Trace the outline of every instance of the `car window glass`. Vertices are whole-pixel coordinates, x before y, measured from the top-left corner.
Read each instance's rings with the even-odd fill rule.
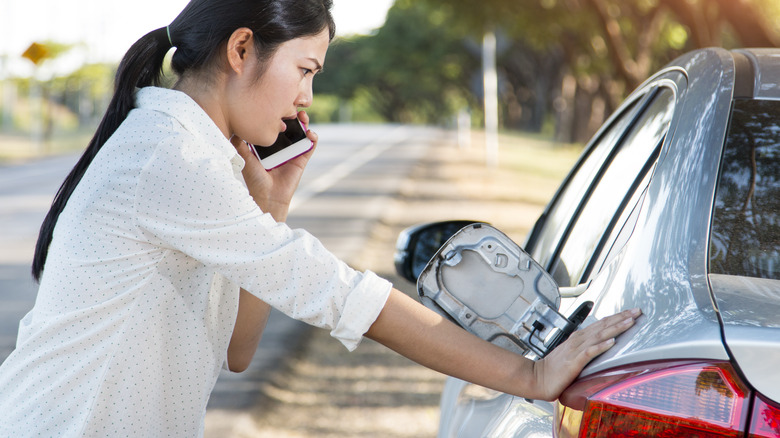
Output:
[[[576,219],[569,233],[551,272],[560,286],[577,285],[593,257],[605,243],[602,238],[609,234],[619,216],[645,176],[655,162],[662,142],[668,130],[673,113],[675,94],[670,88],[662,87],[635,123],[626,137],[616,149],[612,158]]]
[[[710,273],[774,279],[780,279],[780,102],[761,100],[736,100],[733,107],[730,126],[725,145],[716,195],[710,243]]]
[[[642,190],[636,190],[627,205],[629,208],[624,209],[616,223],[623,226],[613,228],[610,237],[604,241],[609,246],[605,246],[603,250],[599,251],[600,254],[598,258],[592,259],[593,270],[586,271],[587,278],[591,278],[598,274],[601,269],[612,261],[622,249],[628,241],[633,232],[638,219],[642,204],[644,200],[653,170],[651,169],[645,176],[643,180],[639,185]]]
[[[633,120],[641,99],[635,99],[589,149],[580,160],[578,166],[550,208],[546,219],[532,248],[527,249],[533,258],[543,266],[547,267],[557,246],[566,229],[566,225],[574,214],[591,183],[614,147]]]

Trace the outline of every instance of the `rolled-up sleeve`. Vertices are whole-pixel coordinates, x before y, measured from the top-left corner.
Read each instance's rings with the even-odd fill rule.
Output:
[[[392,289],[390,283],[376,276],[373,272],[367,271],[357,287],[352,290],[349,294],[337,325],[331,332],[331,336],[338,339],[351,351],[355,349],[366,332],[377,318]],[[381,302],[382,306],[377,306],[376,302]]]
[[[369,271],[357,272],[326,250],[319,240],[303,230],[294,230],[263,213],[253,201],[246,188],[234,175],[231,159],[213,148],[199,148],[191,146],[198,141],[183,134],[164,139],[142,170],[135,198],[138,226],[150,242],[163,250],[179,251],[220,273],[230,280],[289,316],[318,327],[326,328],[349,349],[354,349],[379,314],[390,292],[391,284]]]

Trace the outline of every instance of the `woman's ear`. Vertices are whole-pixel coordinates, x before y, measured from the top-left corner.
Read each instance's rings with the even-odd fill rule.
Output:
[[[234,72],[239,74],[244,72],[248,56],[254,49],[254,40],[252,30],[246,27],[242,27],[234,31],[227,42],[227,58],[229,66]]]

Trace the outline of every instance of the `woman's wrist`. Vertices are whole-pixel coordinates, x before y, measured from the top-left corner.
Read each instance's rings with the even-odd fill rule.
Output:
[[[281,202],[283,201],[265,199],[259,202],[257,198],[253,198],[260,209],[265,213],[269,213],[273,217],[276,222],[285,222],[289,211],[290,202]]]

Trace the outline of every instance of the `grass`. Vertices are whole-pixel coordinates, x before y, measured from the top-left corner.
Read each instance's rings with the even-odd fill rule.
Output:
[[[508,170],[530,174],[546,178],[553,178],[559,180],[565,177],[571,167],[582,152],[582,145],[566,144],[560,144],[536,136],[532,134],[518,133],[504,133],[499,136],[500,146],[499,155],[500,167]]]
[[[0,163],[37,158],[52,155],[71,153],[84,150],[89,142],[93,134],[93,131],[75,131],[73,132],[57,132],[47,141],[36,142],[29,133],[15,133],[0,132]]]
[[[536,205],[546,205],[583,150],[581,145],[562,145],[532,134],[518,133],[500,133],[499,139],[498,165],[493,168],[486,165],[484,139],[482,131],[473,131],[471,146],[459,152],[462,156],[457,165],[449,167],[455,174],[449,177],[458,182],[462,193],[468,196],[480,197],[489,192],[494,199],[510,202],[523,202]]]

